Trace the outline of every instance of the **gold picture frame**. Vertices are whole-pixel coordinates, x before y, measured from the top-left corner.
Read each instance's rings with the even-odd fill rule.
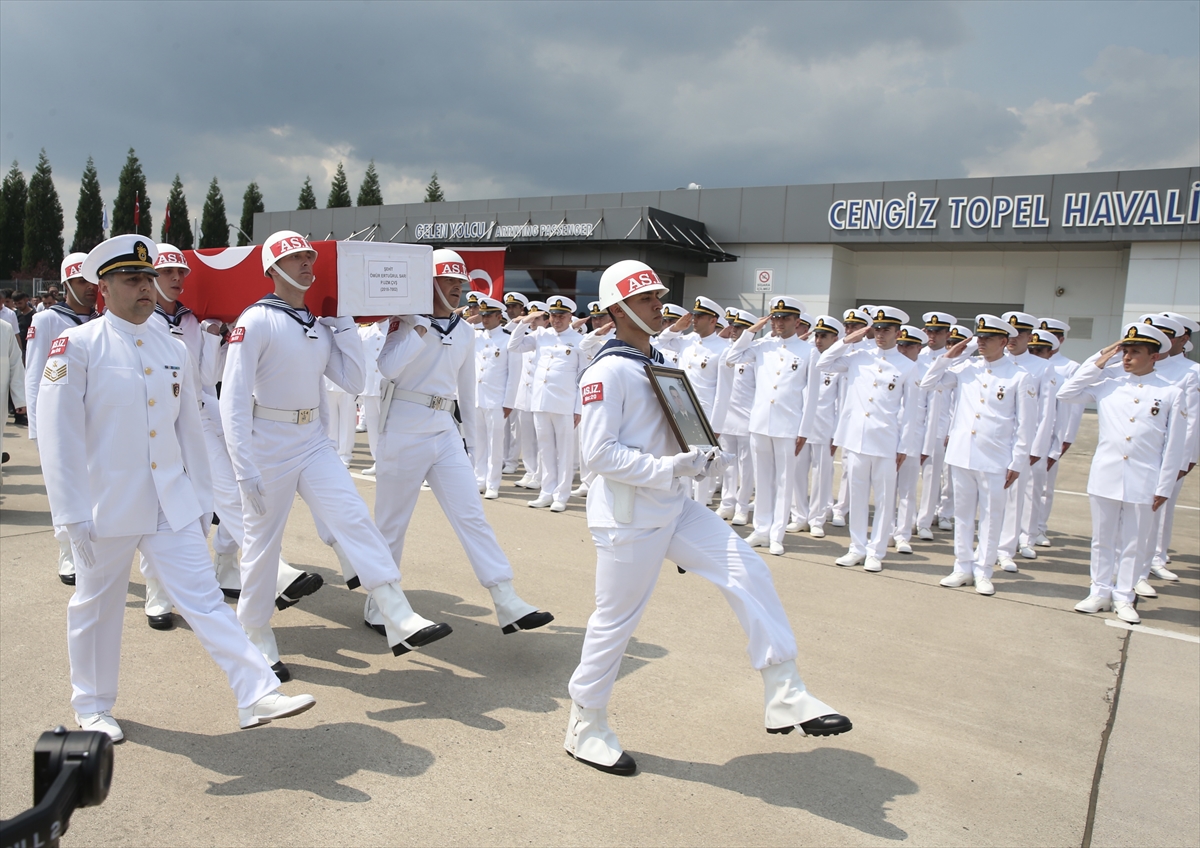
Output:
[[[645,370],[668,423],[682,451],[688,451],[694,448],[708,450],[718,446],[718,439],[684,370],[646,363]]]

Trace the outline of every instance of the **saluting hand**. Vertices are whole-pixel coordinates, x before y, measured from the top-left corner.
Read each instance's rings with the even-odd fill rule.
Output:
[[[1103,369],[1112,358],[1120,349],[1121,342],[1116,342],[1106,347],[1101,351],[1100,355],[1095,364],[1099,368]]]
[[[871,330],[871,326],[865,326],[851,332],[844,337],[843,342],[848,345],[855,343],[867,337],[868,332]]]
[[[944,355],[949,359],[957,358],[963,354],[971,340],[972,339],[965,339],[950,347]]]

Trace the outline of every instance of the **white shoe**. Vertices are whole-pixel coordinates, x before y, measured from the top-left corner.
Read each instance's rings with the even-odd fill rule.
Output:
[[[769,548],[769,553],[778,556],[785,554],[785,549],[782,544],[775,542],[771,542]]]
[[[814,538],[824,538],[826,535],[822,525],[810,525],[809,530],[810,536]]]
[[[933,541],[934,537],[931,528],[918,528],[917,534],[919,539],[925,541]]]
[[[583,709],[573,702],[563,747],[573,758],[606,772],[621,775],[632,775],[636,770],[636,763],[622,748],[615,734],[607,724],[606,709]]]
[[[97,713],[76,714],[76,720],[81,729],[106,733],[115,744],[124,740],[124,733],[109,711],[102,711]]]
[[[557,513],[565,512],[566,508],[566,503],[558,501],[554,501],[550,506],[550,512]]]
[[[851,552],[848,553],[836,559],[834,564],[844,567],[851,567],[861,564],[865,559],[864,555]]]
[[[585,497],[589,490],[587,483],[582,483],[570,492],[572,496],[581,497]]]
[[[913,554],[913,549],[910,543],[902,538],[898,537],[894,539],[896,551],[901,554]]]
[[[481,481],[477,481],[477,489],[480,494],[482,494],[486,491],[486,487],[485,483]]]
[[[376,464],[372,464],[371,466],[365,469],[361,472],[364,476],[368,476],[372,477],[376,476],[377,470]]]
[[[1131,604],[1123,602],[1115,602],[1113,605],[1113,610],[1121,621],[1131,624],[1139,624],[1141,620],[1137,612]]]
[[[940,581],[940,585],[944,587],[953,588],[969,585],[975,581],[973,575],[958,571],[954,571]]]
[[[497,620],[504,634],[510,634],[522,629],[518,623],[531,614],[538,612],[537,608],[520,598],[515,592],[510,579],[488,588],[496,610]]]
[[[535,499],[528,502],[528,506],[532,508],[545,508],[550,506],[554,503],[553,496],[548,493],[542,493]]]
[[[945,531],[949,531],[953,529],[953,526],[951,520],[947,518],[938,518],[938,526],[939,530]]]
[[[750,547],[763,547],[769,545],[769,538],[767,534],[754,531],[745,540]]]
[[[995,594],[995,589],[990,579],[984,578],[975,578],[975,590],[979,595],[990,596]]]
[[[484,499],[498,499],[499,495],[498,490],[494,489],[487,489],[484,494]]]
[[[835,512],[830,519],[831,526],[842,527],[846,526],[845,517]]]
[[[292,716],[306,711],[315,705],[315,700],[312,695],[305,694],[294,696],[288,696],[277,690],[261,698],[249,707],[239,709],[239,723],[242,730],[262,725],[276,719]]]
[[[1051,543],[1047,536],[1043,533],[1038,533],[1033,540],[1033,544],[1038,547],[1050,547]]]
[[[1003,571],[1010,573],[1018,573],[1018,566],[1012,558],[1007,556],[1001,555],[998,559],[998,563]]]
[[[1020,547],[1019,553],[1023,558],[1032,560],[1037,558],[1037,552],[1033,546],[1025,545]]]
[[[748,514],[744,512],[739,512],[734,514],[731,524],[735,526],[744,526],[748,524],[749,520]]]
[[[735,510],[733,506],[727,506],[721,505],[716,511],[716,515],[723,520],[729,520],[735,516]]]
[[[1111,607],[1111,601],[1109,598],[1096,595],[1090,595],[1074,606],[1074,610],[1083,613],[1096,613],[1108,611]]]
[[[355,430],[356,433],[363,433],[367,432],[367,428],[366,428],[365,424],[357,424]]]
[[[522,478],[513,484],[515,487],[528,489],[533,488],[537,485],[531,474],[525,474]]]
[[[764,722],[768,733],[789,733],[794,729],[804,735],[808,735],[802,725],[814,719],[837,714],[833,708],[815,698],[806,688],[793,660],[767,666],[761,670],[764,686]],[[851,729],[848,719],[842,728],[821,732],[816,735],[836,735]]]
[[[430,491],[431,489],[427,480],[423,480],[421,486],[421,491]]]
[[[1150,569],[1150,573],[1154,576],[1160,579],[1172,582],[1179,582],[1179,577],[1164,566],[1160,565],[1151,565]]]
[[[1136,583],[1134,587],[1134,592],[1138,597],[1149,598],[1158,598],[1158,593],[1144,577]]]
[[[505,463],[502,467],[502,474],[511,474],[516,472],[518,467],[516,463]]]
[[[865,571],[874,573],[882,571],[882,563],[880,559],[868,556],[865,561],[864,568]]]

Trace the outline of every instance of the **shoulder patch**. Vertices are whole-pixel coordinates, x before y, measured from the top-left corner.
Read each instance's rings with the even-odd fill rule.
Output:
[[[49,356],[56,356],[64,354],[67,348],[69,339],[66,337],[58,337],[52,341],[49,352]]]
[[[58,382],[67,383],[66,379],[68,371],[68,367],[66,362],[61,360],[55,361],[48,361],[43,372],[44,379],[50,382]]]
[[[229,338],[229,343],[239,343],[243,341],[245,334],[245,328],[242,326],[236,326],[231,332]]]
[[[27,341],[31,341],[35,338],[36,334],[36,328],[31,324],[28,329],[26,337]]]
[[[585,405],[595,401],[603,401],[604,397],[603,382],[593,382],[585,385],[581,387],[582,397],[582,404]]]

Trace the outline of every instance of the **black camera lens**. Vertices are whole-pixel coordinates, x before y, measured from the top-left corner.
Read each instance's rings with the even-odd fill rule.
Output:
[[[104,801],[110,789],[113,771],[113,743],[106,733],[95,731],[68,731],[60,725],[56,730],[43,733],[36,744],[34,752],[34,805],[39,804],[67,763],[75,763],[78,767],[76,806],[81,807],[98,805]]]

